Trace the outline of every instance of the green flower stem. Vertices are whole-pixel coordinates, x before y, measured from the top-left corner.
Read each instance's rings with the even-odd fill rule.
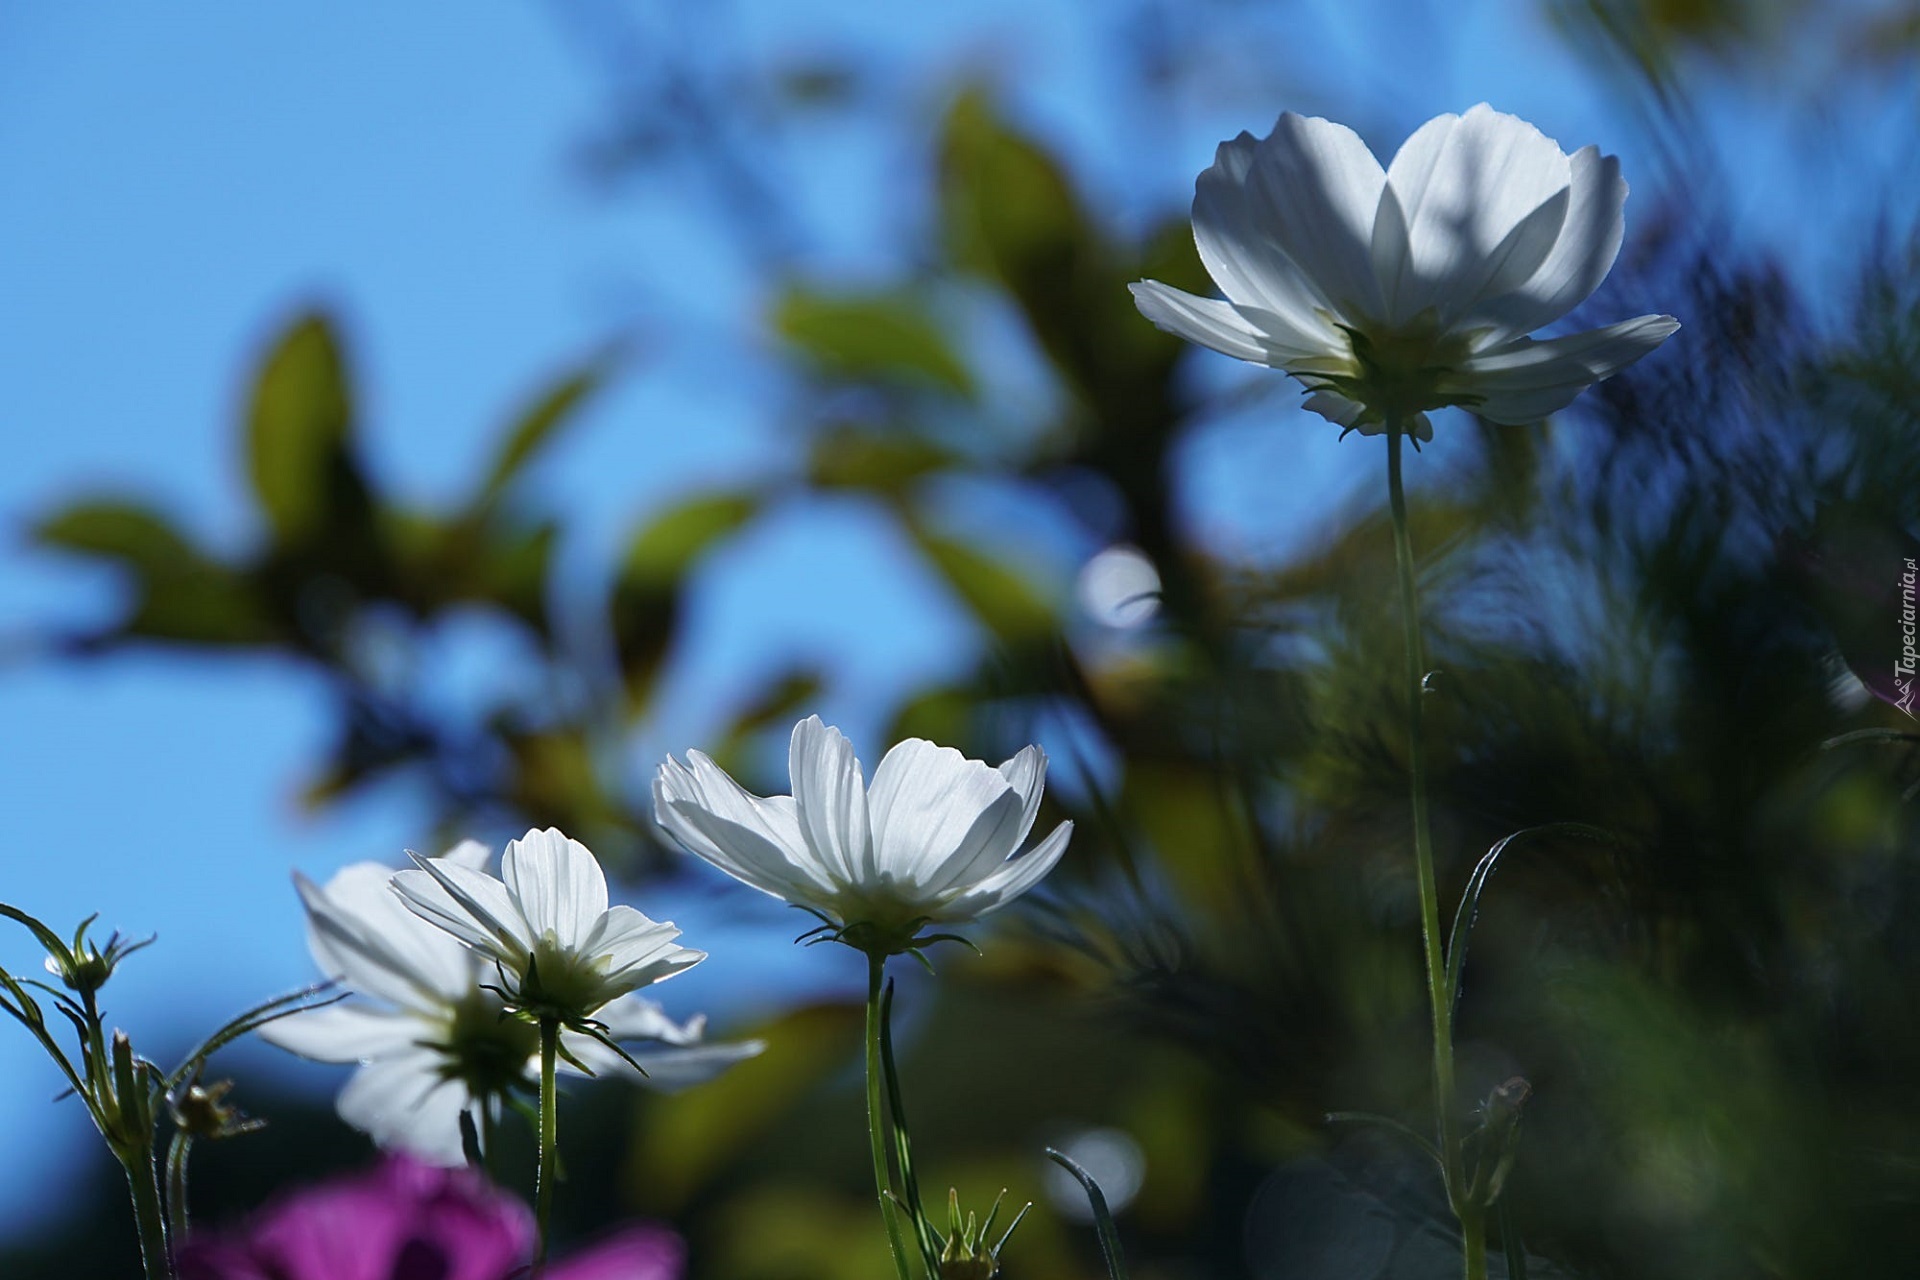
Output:
[[[1465,1203],[1458,1118],[1454,1111],[1455,1079],[1452,1030],[1452,1004],[1447,994],[1446,968],[1441,948],[1441,927],[1427,797],[1424,737],[1423,690],[1426,666],[1402,473],[1402,431],[1388,424],[1388,480],[1406,652],[1406,694],[1409,736],[1408,752],[1412,818],[1424,954],[1432,1021],[1433,1075],[1443,1172],[1450,1203],[1462,1228],[1467,1280],[1485,1280],[1484,1220]]]
[[[1462,1242],[1465,1280],[1487,1280],[1488,1276],[1484,1210],[1476,1207],[1461,1217]]]
[[[166,1204],[170,1233],[175,1240],[183,1240],[189,1230],[188,1177],[188,1162],[192,1139],[184,1129],[177,1129],[169,1142],[166,1160]]]
[[[929,1276],[938,1276],[940,1250],[926,1215],[912,1159],[910,1135],[892,1044],[891,1027],[893,984],[888,982],[882,999],[881,1016],[881,1053],[888,1103],[895,1141],[897,1166],[913,1231]]]
[[[165,1219],[160,1196],[157,1170],[150,1149],[143,1153],[128,1152],[120,1158],[127,1177],[139,1234],[146,1280],[173,1280],[174,1272]]]
[[[482,1170],[488,1181],[498,1185],[499,1181],[497,1150],[499,1123],[497,1100],[490,1096],[481,1099],[479,1108],[482,1157]]]
[[[911,1280],[897,1206],[892,1192],[886,1147],[883,1093],[884,1075],[882,1056],[882,979],[884,956],[872,952],[869,956],[869,979],[866,1009],[866,1048],[865,1065],[868,1123],[877,1194],[899,1280]]]
[[[552,1204],[557,1155],[557,1062],[560,1028],[557,1019],[544,1016],[540,1021],[541,1064],[536,1205],[537,1236],[532,1274],[537,1278],[543,1271],[548,1252]]]

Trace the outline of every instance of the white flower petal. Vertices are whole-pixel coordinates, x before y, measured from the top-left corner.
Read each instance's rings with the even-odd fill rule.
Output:
[[[728,1068],[765,1050],[765,1042],[756,1040],[708,1045],[675,1046],[657,1043],[623,1047],[645,1073],[644,1077],[634,1075],[631,1068],[619,1055],[594,1038],[567,1032],[563,1036],[567,1049],[597,1076],[615,1075],[663,1092],[672,1092],[713,1079]],[[561,1069],[570,1074],[580,1074],[576,1068],[563,1064]]]
[[[1014,849],[1025,841],[1036,817],[1044,790],[1048,759],[1044,751],[1038,745],[1028,745],[999,766],[998,770],[1017,794],[1023,799],[1021,824],[1013,842]]]
[[[1282,252],[1305,273],[1338,313],[1351,318],[1379,319],[1385,309],[1372,263],[1373,226],[1387,176],[1364,142],[1348,127],[1319,118],[1299,116],[1289,112],[1280,116],[1271,135],[1257,145],[1251,175],[1252,219],[1269,233]]]
[[[996,799],[978,818],[963,839],[941,863],[925,870],[922,892],[937,900],[962,892],[991,875],[1017,851],[1024,837],[1022,822],[1024,806],[1020,794],[1010,790]]]
[[[1272,364],[1270,350],[1260,334],[1228,303],[1190,294],[1157,281],[1143,280],[1128,285],[1140,313],[1157,327],[1173,336],[1199,344],[1231,357],[1260,364]]]
[[[411,913],[389,889],[394,870],[381,863],[361,862],[340,869],[323,888],[296,872],[293,881],[307,913],[310,950],[323,973],[352,989],[416,1009],[431,1010],[470,987],[472,963],[469,953],[454,939]]]
[[[763,798],[750,794],[701,752],[689,751],[687,766],[669,757],[659,768],[654,784],[655,820],[687,849],[737,879],[767,893],[795,902],[816,902],[833,890],[825,870],[813,860],[800,830],[797,809],[790,797]]]
[[[485,873],[492,855],[490,849],[480,842],[472,839],[464,839],[440,856],[443,862],[461,866],[476,872]]]
[[[701,1039],[706,1021],[705,1015],[695,1014],[683,1023],[676,1023],[659,1003],[637,995],[629,995],[617,999],[595,1013],[595,1019],[607,1027],[610,1035],[619,1042],[649,1041],[678,1046],[698,1043]]]
[[[1449,322],[1470,313],[1481,298],[1498,296],[1525,283],[1539,269],[1558,240],[1567,210],[1571,177],[1569,160],[1556,144],[1527,122],[1480,104],[1460,117],[1442,115],[1422,126],[1405,142],[1389,168],[1387,182],[1404,217],[1407,251],[1394,279],[1381,282],[1393,303],[1391,320],[1399,324],[1431,305]]]
[[[396,1148],[438,1165],[455,1166],[464,1162],[457,1115],[472,1102],[463,1086],[440,1077],[435,1056],[424,1051],[374,1062],[360,1068],[343,1089],[335,1106],[344,1121],[370,1135],[382,1148]]]
[[[1628,191],[1615,156],[1603,156],[1597,147],[1587,146],[1571,156],[1570,200],[1563,229],[1553,249],[1533,277],[1503,297],[1492,299],[1478,309],[1475,318],[1494,326],[1490,335],[1496,343],[1532,331],[1560,319],[1595,291],[1614,265],[1624,237],[1624,204]]]
[[[503,878],[534,938],[550,938],[563,948],[576,949],[608,908],[608,891],[604,874],[593,854],[582,844],[553,828],[528,831],[520,840],[509,843],[503,856]]]
[[[1246,132],[1219,146],[1214,164],[1198,177],[1192,211],[1193,235],[1202,263],[1228,300],[1241,307],[1255,307],[1268,315],[1262,330],[1280,345],[1307,351],[1327,349],[1339,344],[1340,336],[1325,317],[1331,306],[1308,275],[1285,254],[1256,217],[1254,195],[1249,186],[1259,143]]]
[[[525,920],[505,884],[485,874],[413,855],[418,869],[401,871],[393,875],[390,885],[410,909],[484,955],[518,969],[533,945]]]
[[[766,1043],[760,1039],[684,1047],[642,1047],[629,1051],[647,1075],[642,1082],[654,1090],[670,1093],[709,1081],[738,1063],[756,1056],[764,1051]]]
[[[1366,406],[1331,391],[1319,390],[1307,395],[1301,406],[1340,426],[1358,431],[1362,436],[1384,435],[1388,429],[1383,419],[1368,416]],[[1421,411],[1400,426],[1407,435],[1422,441],[1430,441],[1433,437],[1431,422],[1427,414]]]
[[[1647,315],[1601,328],[1547,341],[1523,340],[1471,358],[1461,368],[1461,383],[1470,393],[1484,398],[1472,410],[1491,421],[1514,425],[1532,423],[1568,405],[1583,390],[1646,355],[1680,327],[1669,315]]]
[[[581,954],[605,960],[608,973],[617,973],[669,950],[686,950],[670,946],[682,932],[670,922],[656,922],[631,907],[617,904],[606,912],[580,947]]]
[[[1363,405],[1332,392],[1323,390],[1310,393],[1303,402],[1303,407],[1342,427],[1356,427],[1367,412]]]
[[[633,940],[619,948],[617,960],[604,977],[600,991],[602,1003],[672,977],[704,961],[709,953],[669,943],[651,946]]]
[[[416,1015],[395,1010],[378,1010],[350,1004],[339,1004],[305,1010],[272,1021],[259,1029],[259,1038],[279,1048],[314,1061],[336,1063],[364,1061],[406,1050],[432,1034],[431,1028]]]
[[[849,740],[836,729],[825,725],[818,716],[810,716],[796,725],[790,739],[789,770],[799,825],[808,846],[835,881],[851,884],[872,874],[873,856],[869,834],[867,798],[861,768]]]
[[[1004,816],[1009,809],[1016,819],[1023,802],[1003,774],[979,761],[922,739],[908,739],[894,746],[878,766],[870,793],[871,823],[880,880],[917,888],[925,885],[956,853],[977,853],[977,842],[1010,823]],[[989,816],[989,812],[1003,796],[1011,799]],[[976,825],[987,816],[986,829],[976,836]]]
[[[1058,863],[1070,840],[1074,823],[1065,820],[1037,846],[1024,855],[1006,862],[1000,869],[967,892],[945,904],[935,916],[937,920],[956,923],[977,918],[997,909],[1029,890]]]

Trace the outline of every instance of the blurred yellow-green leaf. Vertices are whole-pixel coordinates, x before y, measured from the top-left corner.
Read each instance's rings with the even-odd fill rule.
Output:
[[[925,387],[967,397],[973,393],[973,381],[969,371],[921,299],[909,293],[826,294],[794,285],[774,305],[770,320],[775,331],[816,368],[829,376]]]
[[[353,426],[352,394],[334,323],[321,313],[310,313],[295,320],[274,343],[257,375],[247,420],[251,479],[262,510],[281,543],[300,543],[319,534],[334,514],[329,508],[353,464],[349,452]]]

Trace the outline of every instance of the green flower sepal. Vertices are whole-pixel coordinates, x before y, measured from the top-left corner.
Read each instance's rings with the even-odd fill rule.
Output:
[[[1011,1236],[1032,1206],[1030,1202],[1022,1208],[996,1242],[988,1242],[1006,1195],[1004,1188],[982,1221],[969,1211],[963,1219],[956,1189],[949,1189],[949,1231],[944,1235],[929,1225],[938,1245],[938,1280],[992,1280],[999,1272],[999,1256]]]
[[[920,932],[932,922],[931,917],[920,916],[900,924],[888,924],[873,919],[844,924],[821,911],[804,903],[792,903],[795,908],[804,911],[823,922],[819,925],[797,936],[795,942],[808,946],[837,941],[880,961],[897,954],[911,955],[932,973],[935,969],[923,950],[938,942],[956,942],[979,954],[979,948],[967,938],[953,933],[927,934]]]

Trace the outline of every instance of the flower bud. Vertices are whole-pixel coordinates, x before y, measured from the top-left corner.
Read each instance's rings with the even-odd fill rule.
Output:
[[[78,928],[71,948],[63,947],[47,956],[44,963],[46,970],[70,990],[87,997],[99,991],[112,976],[119,963],[127,956],[151,943],[152,937],[136,942],[128,942],[117,932],[110,935],[104,948],[97,947],[84,936],[91,918]]]
[[[233,1087],[233,1080],[221,1080],[203,1085],[196,1078],[169,1097],[168,1104],[175,1126],[194,1139],[221,1139],[255,1131],[264,1127],[266,1122],[247,1116],[225,1098]]]

